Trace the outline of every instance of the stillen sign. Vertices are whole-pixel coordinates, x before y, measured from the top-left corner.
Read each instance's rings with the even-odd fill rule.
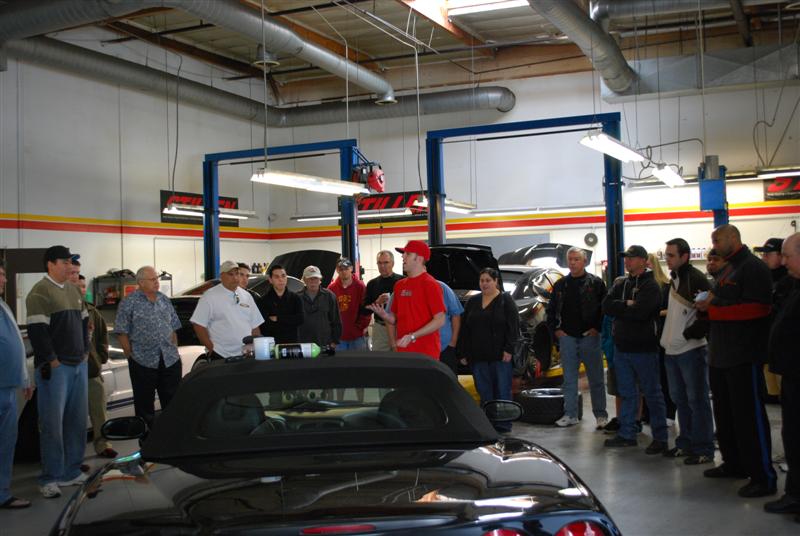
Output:
[[[792,177],[780,177],[763,181],[764,187],[764,201],[795,199],[800,199],[800,176]]]
[[[173,191],[169,190],[160,190],[161,223],[202,224],[202,218],[180,215],[164,214],[163,210],[173,203],[184,205],[189,205],[199,207],[203,207],[203,195],[194,193]],[[229,209],[239,209],[238,198],[219,196],[219,207]],[[239,220],[228,218],[220,216],[220,224],[229,227],[239,227]]]

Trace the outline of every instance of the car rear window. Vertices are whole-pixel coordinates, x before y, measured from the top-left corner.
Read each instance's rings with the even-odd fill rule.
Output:
[[[384,430],[429,430],[444,426],[448,420],[444,408],[431,396],[414,388],[361,387],[357,388],[306,389],[298,390],[278,390],[223,396],[209,405],[200,419],[196,434],[197,438],[212,439],[226,439],[314,433],[379,431]]]

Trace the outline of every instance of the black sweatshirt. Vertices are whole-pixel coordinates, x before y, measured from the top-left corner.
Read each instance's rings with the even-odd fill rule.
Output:
[[[299,296],[286,289],[282,296],[278,296],[273,287],[256,303],[265,321],[260,327],[262,335],[275,338],[275,344],[294,343],[299,341],[298,330],[304,319],[302,302]],[[269,316],[277,316],[277,321],[270,320]]]

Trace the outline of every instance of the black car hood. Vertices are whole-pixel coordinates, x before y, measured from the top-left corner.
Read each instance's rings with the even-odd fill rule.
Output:
[[[76,534],[140,534],[143,530],[168,527],[196,530],[202,533],[225,527],[304,527],[321,520],[327,523],[360,519],[380,524],[381,520],[402,519],[407,529],[408,523],[447,524],[477,521],[488,516],[531,514],[581,510],[603,512],[602,507],[578,478],[555,457],[529,442],[508,438],[502,441],[467,450],[389,450],[311,455],[270,455],[271,477],[204,479],[168,465],[146,464],[142,476],[132,476],[120,470],[125,466],[109,464],[90,493],[82,493],[70,519]]]
[[[494,257],[490,247],[481,245],[464,244],[431,245],[431,257],[426,264],[428,272],[436,279],[445,283],[453,290],[479,290],[479,279],[481,270],[488,267],[498,270],[498,262]]]
[[[283,266],[287,274],[301,280],[304,269],[310,265],[314,265],[318,267],[322,273],[322,286],[326,288],[330,284],[336,269],[336,264],[341,257],[341,253],[325,250],[301,250],[287,253],[276,256],[270,264],[275,264]]]
[[[544,243],[523,247],[513,251],[502,254],[498,260],[500,264],[523,265],[534,266],[540,259],[554,259],[557,265],[563,268],[568,268],[567,255],[568,250],[574,246],[569,244],[553,243]],[[583,249],[586,256],[586,263],[589,264],[592,256],[593,250]]]

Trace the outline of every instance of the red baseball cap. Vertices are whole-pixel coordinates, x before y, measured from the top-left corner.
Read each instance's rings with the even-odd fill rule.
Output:
[[[421,257],[426,261],[430,259],[430,250],[427,244],[422,241],[416,240],[412,240],[407,242],[406,246],[403,248],[395,248],[397,252],[403,253],[407,252],[416,254]]]

